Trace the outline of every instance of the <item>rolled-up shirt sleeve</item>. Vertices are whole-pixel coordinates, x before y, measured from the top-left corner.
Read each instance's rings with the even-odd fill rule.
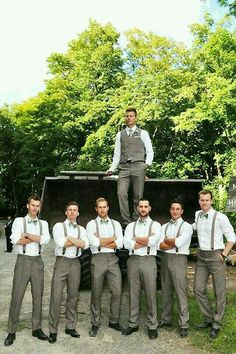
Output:
[[[124,247],[129,250],[133,250],[135,245],[136,241],[133,240],[133,224],[129,224],[129,226],[128,224],[125,230],[124,239]]]
[[[228,218],[225,214],[220,214],[220,226],[223,233],[227,240],[228,241],[235,243],[236,242],[236,238],[234,230]]]
[[[159,244],[161,237],[161,226],[158,222],[154,222],[152,226],[152,234],[153,235],[149,236],[148,245],[150,247],[157,247],[158,243]]]
[[[191,238],[192,236],[193,230],[191,225],[187,223],[185,223],[182,228],[181,233],[175,240],[175,246],[178,248],[182,247],[182,246],[187,244],[189,248],[189,246],[191,242]]]
[[[121,225],[117,222],[115,222],[115,226],[116,236],[117,239],[115,241],[116,247],[117,245],[117,249],[119,249],[123,247],[123,236],[122,229]]]
[[[50,242],[50,236],[49,229],[47,221],[41,220],[42,224],[42,231],[40,243],[41,245],[46,244]]]
[[[88,240],[90,245],[94,247],[99,247],[100,242],[98,237],[95,236],[96,230],[96,228],[95,221],[91,220],[87,225],[86,227]]]
[[[85,243],[85,247],[82,249],[87,249],[89,247],[89,243],[87,235],[87,233],[84,227],[80,227],[81,233],[80,237],[82,241],[86,242]]]
[[[17,244],[17,243],[21,237],[21,235],[23,232],[23,218],[17,218],[13,221],[12,228],[12,233],[10,237],[11,241],[13,244]]]
[[[64,234],[64,231],[62,223],[56,223],[53,227],[53,232],[52,230],[53,236],[53,238],[56,245],[62,248],[63,248],[66,242],[66,238]]]

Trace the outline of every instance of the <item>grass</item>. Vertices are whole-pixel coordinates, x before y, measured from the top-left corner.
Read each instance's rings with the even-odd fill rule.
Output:
[[[189,304],[190,322],[188,341],[192,345],[208,352],[211,352],[219,354],[236,354],[236,293],[228,292],[227,295],[227,303],[224,316],[221,330],[217,338],[213,340],[209,337],[209,328],[200,331],[196,329],[196,325],[204,321],[195,298],[192,294],[188,296]],[[178,324],[178,313],[177,306],[175,300],[173,310],[173,323],[177,328]],[[158,295],[158,314],[159,318],[162,310],[161,297]],[[145,311],[146,305],[144,296],[142,296],[141,303],[141,311]],[[213,291],[209,291],[208,295],[210,300],[213,305],[214,303],[214,296]]]

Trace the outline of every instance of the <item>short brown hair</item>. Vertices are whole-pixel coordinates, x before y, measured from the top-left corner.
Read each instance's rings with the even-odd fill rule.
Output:
[[[213,198],[212,192],[206,189],[202,189],[204,190],[201,190],[198,194],[199,199],[201,195],[205,195],[209,194],[212,200]]]
[[[67,203],[66,206],[66,210],[67,210],[69,206],[73,205],[78,207],[79,210],[79,204],[75,201],[71,201]]]
[[[31,200],[40,201],[41,203],[41,198],[37,195],[35,194],[33,194],[29,196],[27,203],[30,204]]]
[[[99,207],[98,206],[98,203],[101,202],[106,202],[108,207],[109,205],[108,200],[103,197],[99,197],[95,202],[95,208]]]
[[[147,198],[143,197],[144,198],[140,198],[138,202],[138,206],[139,204],[139,203],[143,201],[147,201],[149,203],[149,207],[150,205],[151,207],[150,202]]]
[[[134,108],[132,107],[130,107],[126,109],[125,112],[125,113],[130,112],[134,112],[136,117],[137,115],[137,110]]]
[[[178,199],[173,199],[170,204],[170,208],[172,205],[173,204],[179,204],[180,205],[182,209],[184,209],[184,205],[183,202]]]

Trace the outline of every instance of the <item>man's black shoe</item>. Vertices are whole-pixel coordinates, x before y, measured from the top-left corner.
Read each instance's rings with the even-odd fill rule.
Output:
[[[65,333],[75,338],[79,338],[80,336],[80,334],[74,329],[65,329]]]
[[[118,323],[116,323],[114,324],[109,322],[109,327],[117,331],[122,332],[123,331],[123,327]]]
[[[49,343],[53,344],[54,343],[57,341],[57,333],[50,333],[49,337],[48,341],[49,339]]]
[[[158,323],[158,328],[169,327],[173,326],[172,325],[172,323],[169,323],[161,321]]]
[[[220,329],[218,328],[219,329],[213,328],[212,329],[210,332],[210,336],[213,340],[214,339],[218,336]]]
[[[181,328],[180,331],[180,337],[184,337],[188,336],[188,329],[186,328]]]
[[[196,326],[197,329],[200,330],[205,329],[211,327],[212,327],[212,323],[210,322],[205,321],[205,322],[202,323]]]
[[[89,332],[89,336],[91,337],[95,337],[97,334],[98,330],[98,326],[92,325],[92,326]]]
[[[148,335],[149,339],[156,339],[158,337],[158,333],[156,329],[152,330],[153,329],[148,329]]]
[[[127,336],[128,335],[132,334],[133,332],[137,332],[139,329],[139,327],[128,327],[124,329],[123,328],[122,334]]]
[[[8,336],[5,338],[4,343],[5,346],[9,346],[12,345],[16,337],[15,333],[8,333]]]
[[[44,341],[48,341],[48,336],[47,336],[43,333],[42,329],[40,329],[32,331],[32,336]]]

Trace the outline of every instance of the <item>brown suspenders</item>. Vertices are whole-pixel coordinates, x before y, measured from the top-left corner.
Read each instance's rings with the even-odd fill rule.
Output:
[[[23,221],[23,232],[26,233],[27,233],[27,226],[26,219],[24,216]],[[39,232],[41,236],[42,234],[42,221],[40,220],[38,220],[39,224],[40,231]],[[41,254],[42,246],[41,244],[38,244],[39,249],[38,251],[39,255]],[[24,244],[23,247],[23,254],[25,254],[26,250],[26,244]]]
[[[183,219],[179,227],[176,235],[175,238],[178,238],[180,234],[180,229],[181,231],[182,225],[183,225],[185,221]],[[168,223],[167,224],[165,228],[165,238],[167,235],[167,230],[170,224],[170,222]],[[178,253],[178,248],[176,247],[175,246],[176,250],[177,255]]]
[[[64,232],[64,236],[67,237],[68,235],[65,222],[62,223],[62,224]],[[77,226],[77,230],[78,234],[77,238],[80,239],[80,228],[78,224]],[[65,255],[66,247],[63,247],[62,254]],[[76,257],[78,257],[79,252],[79,248],[77,246]]]
[[[98,220],[96,219],[94,219],[96,226],[96,233],[98,236],[98,238],[100,238],[99,229]],[[115,236],[115,224],[113,219],[110,219],[112,224],[114,234]],[[101,249],[100,244],[98,247],[98,250],[100,253]]]
[[[152,233],[152,226],[154,222],[152,219],[149,226],[148,235],[147,237],[150,237]],[[137,224],[137,220],[135,223],[134,221],[133,230],[133,237],[135,237],[135,233]],[[151,247],[147,246],[147,255],[151,254],[150,253],[150,248]],[[132,249],[132,254],[134,254],[134,249]]]

